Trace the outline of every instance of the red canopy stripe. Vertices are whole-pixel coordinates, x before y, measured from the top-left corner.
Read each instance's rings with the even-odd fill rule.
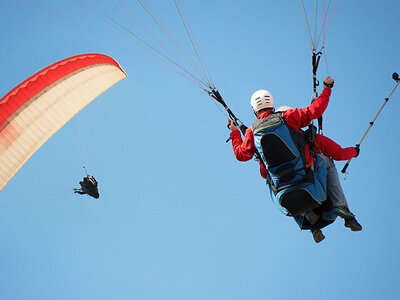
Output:
[[[47,67],[33,75],[21,83],[5,95],[0,101],[0,129],[2,124],[30,99],[52,84],[66,76],[74,72],[86,67],[99,64],[109,64],[114,65],[123,71],[117,62],[112,58],[106,55],[93,53],[94,54],[87,54],[77,55],[57,62]]]

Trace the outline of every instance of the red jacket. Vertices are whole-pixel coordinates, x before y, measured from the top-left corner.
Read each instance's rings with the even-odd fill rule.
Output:
[[[303,109],[297,108],[288,110],[283,112],[283,116],[288,125],[296,130],[300,131],[300,129],[307,126],[311,121],[320,117],[326,109],[329,102],[329,98],[331,93],[331,89],[325,88],[319,97],[309,106]],[[254,137],[251,126],[246,131],[243,141],[239,130],[232,131],[230,135],[232,141],[233,151],[238,161],[248,161],[253,157],[256,150],[254,143]],[[272,110],[268,110],[258,115],[256,119],[263,119],[268,117],[273,111]],[[306,157],[307,163],[312,163],[314,159],[310,156]]]
[[[347,160],[349,159],[357,156],[357,150],[353,147],[342,148],[342,147],[332,140],[325,136],[316,133],[316,137],[314,145],[313,150],[316,153],[322,153],[330,157],[334,160],[340,161],[343,160]]]
[[[320,117],[327,107],[331,93],[331,89],[325,88],[321,94],[310,106],[301,109],[299,108],[291,109],[283,112],[284,118],[287,124],[296,130],[301,132],[301,128],[306,127],[311,121]],[[239,130],[232,131],[230,135],[232,139],[233,150],[236,158],[240,161],[247,161],[253,158],[256,150],[254,143],[254,137],[251,126],[246,132],[243,141]],[[316,146],[313,150],[318,153],[322,152],[336,160],[345,160],[356,155],[356,151],[353,147],[343,149],[337,144],[331,140],[321,135],[317,135],[316,142]],[[313,164],[313,159],[306,144],[305,155],[306,153],[306,160],[309,165]],[[256,119],[263,119],[268,117],[272,112],[272,110],[268,110],[258,115]],[[267,172],[260,162],[260,172],[263,178],[267,178]]]

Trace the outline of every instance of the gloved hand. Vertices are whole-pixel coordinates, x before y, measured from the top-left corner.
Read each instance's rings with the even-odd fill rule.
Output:
[[[323,82],[324,86],[324,87],[329,88],[331,89],[334,85],[334,79],[333,79],[329,76],[327,76],[324,80]]]
[[[360,145],[358,144],[357,143],[355,147],[354,147],[357,152],[357,155],[354,157],[358,157],[360,152]]]

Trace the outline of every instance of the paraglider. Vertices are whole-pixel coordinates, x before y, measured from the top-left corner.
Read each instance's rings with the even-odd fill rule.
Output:
[[[79,182],[79,183],[81,187],[80,189],[74,189],[74,193],[77,193],[82,195],[86,194],[96,199],[98,199],[100,195],[98,189],[98,183],[94,176],[88,175],[82,179],[84,180]]]
[[[17,86],[0,99],[0,191],[34,153],[53,135],[73,117],[98,96],[119,81],[128,76],[113,58],[102,54],[81,54],[61,60],[43,69],[30,77]]]
[[[265,90],[260,90],[254,93],[251,98],[251,105],[257,118],[250,128],[246,130],[243,141],[238,129],[231,120],[227,122],[231,131],[232,144],[235,156],[240,161],[246,161],[252,158],[257,148],[262,157],[262,165],[265,169],[267,182],[271,192],[271,196],[275,204],[286,215],[294,217],[301,229],[310,229],[313,234],[314,240],[318,243],[324,239],[321,228],[333,222],[337,215],[345,219],[355,218],[353,214],[348,210],[346,201],[338,180],[336,169],[328,156],[319,155],[313,152],[313,146],[306,140],[304,132],[300,129],[309,124],[312,120],[320,117],[327,107],[334,80],[328,76],[324,82],[325,87],[322,93],[309,107],[292,109],[274,112],[274,100],[271,94]],[[325,212],[313,212],[326,201],[328,196],[331,207]],[[348,148],[350,157],[355,157],[359,153],[353,148]]]

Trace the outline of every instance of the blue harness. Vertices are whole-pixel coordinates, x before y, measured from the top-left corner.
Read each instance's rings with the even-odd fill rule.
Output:
[[[326,200],[326,180],[327,174],[325,162],[317,156],[312,166],[308,166],[305,157],[305,150],[306,140],[303,133],[297,131],[286,124],[282,112],[270,114],[266,119],[257,120],[253,123],[252,128],[255,140],[255,146],[260,153],[270,176],[267,181],[270,188],[271,197],[275,205],[279,208],[281,212],[287,215],[297,217],[304,213],[321,206],[322,202]]]

